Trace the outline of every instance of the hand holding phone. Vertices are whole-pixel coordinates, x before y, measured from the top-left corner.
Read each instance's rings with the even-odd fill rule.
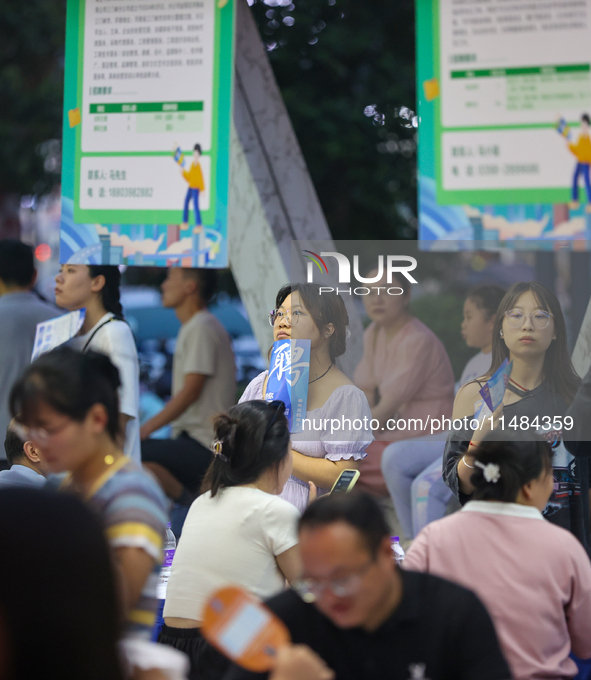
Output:
[[[345,469],[339,476],[332,488],[330,493],[350,492],[354,486],[360,475],[360,471],[353,469]]]

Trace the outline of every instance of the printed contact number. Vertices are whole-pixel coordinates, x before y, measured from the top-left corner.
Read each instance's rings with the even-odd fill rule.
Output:
[[[558,431],[563,430],[568,431],[572,429],[574,424],[572,416],[567,416],[563,417],[557,416],[552,417],[548,416],[537,416],[531,419],[527,416],[513,416],[507,423],[505,416],[500,416],[498,420],[498,427],[503,430],[508,429],[520,430],[539,429],[539,428],[556,430]],[[488,418],[492,430],[493,424],[493,416]]]

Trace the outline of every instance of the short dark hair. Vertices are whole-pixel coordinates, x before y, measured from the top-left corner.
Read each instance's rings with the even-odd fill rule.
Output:
[[[229,409],[228,413],[218,415],[214,423],[215,436],[221,443],[221,455],[216,455],[206,473],[201,492],[211,491],[212,498],[222,488],[242,485],[254,482],[268,469],[277,469],[288,454],[290,437],[287,418],[284,414],[285,407],[282,402],[267,402],[260,400],[243,402]]]
[[[198,143],[197,142],[194,146],[194,151],[196,151],[200,153],[200,154],[202,153],[202,149],[200,144]]]
[[[30,246],[16,239],[4,239],[0,241],[0,279],[6,284],[24,287],[31,285],[35,275],[34,257],[33,250]]]
[[[488,482],[484,476],[484,470],[477,465],[469,480],[475,488],[472,496],[473,500],[483,500],[507,502],[515,502],[521,487],[540,476],[545,471],[549,473],[552,468],[553,451],[549,443],[533,431],[499,432],[493,431],[488,433],[475,451],[475,460],[485,465],[493,463],[499,467],[500,476],[496,482]]]
[[[473,301],[477,308],[484,311],[488,320],[495,316],[499,306],[506,293],[505,289],[497,285],[481,285],[470,290],[467,295],[466,299]]]
[[[591,120],[589,114],[586,113],[581,116],[581,120],[585,122],[589,125],[591,125]]]
[[[305,306],[320,331],[330,323],[334,325],[334,331],[329,340],[329,354],[332,361],[346,352],[346,335],[349,322],[348,314],[342,297],[336,293],[330,291],[320,294],[320,285],[313,283],[298,283],[284,285],[276,295],[276,308],[280,308],[285,299],[291,294],[298,292]]]
[[[4,443],[4,448],[9,466],[12,466],[17,461],[25,457],[24,447],[24,443],[16,433],[12,431],[9,426],[6,433],[6,437]]]
[[[216,291],[217,285],[217,269],[193,268],[183,268],[182,271],[184,276],[193,280],[196,282],[199,288],[200,295],[204,303],[207,304],[211,301]]]
[[[312,529],[343,521],[359,532],[363,539],[369,552],[375,557],[384,538],[390,536],[390,530],[382,509],[374,497],[366,493],[354,491],[350,493],[342,493],[326,495],[311,503],[305,511],[299,521],[298,527],[300,531],[306,528]]]
[[[13,417],[19,414],[19,419],[27,424],[35,413],[41,402],[45,402],[55,410],[78,422],[82,422],[94,404],[101,403],[107,412],[107,423],[106,430],[113,441],[117,441],[119,430],[119,403],[117,390],[120,385],[120,379],[118,370],[106,355],[92,351],[82,354],[69,347],[61,346],[41,356],[30,365],[13,387],[10,396],[9,403]]]

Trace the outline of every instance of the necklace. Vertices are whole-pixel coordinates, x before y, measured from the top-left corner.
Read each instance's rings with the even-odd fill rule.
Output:
[[[324,373],[313,380],[309,381],[309,384],[311,384],[315,382],[323,377],[327,374],[334,364],[332,363],[331,363],[327,370]]]
[[[520,389],[525,392],[529,392],[531,390],[529,389],[524,387],[511,378],[510,377],[510,382],[511,382],[515,385]]]

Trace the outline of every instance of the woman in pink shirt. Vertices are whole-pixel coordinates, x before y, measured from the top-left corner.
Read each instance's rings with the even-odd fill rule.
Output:
[[[380,427],[374,431],[375,440],[367,449],[367,457],[358,465],[361,475],[358,485],[377,495],[389,495],[380,469],[383,450],[391,442],[426,435],[415,419],[420,419],[424,426],[428,418],[451,418],[454,394],[454,374],[448,355],[442,343],[430,329],[409,312],[410,284],[401,274],[394,273],[392,282],[389,286],[385,276],[371,288],[372,293],[363,298],[367,314],[372,322],[364,333],[362,359],[355,371],[354,382],[367,396],[373,419],[379,421]],[[367,273],[368,278],[377,274],[377,269]],[[399,294],[388,294],[385,289],[402,292]]]
[[[582,545],[570,532],[545,520],[541,514],[553,490],[552,451],[550,445],[531,432],[521,432],[511,437],[511,441],[496,441],[500,437],[506,440],[511,436],[506,432],[489,434],[476,450],[471,483],[475,488],[472,498],[459,512],[426,526],[412,544],[404,563],[406,569],[428,572],[454,581],[474,591],[485,604],[495,624],[502,648],[516,680],[552,680],[572,678],[577,674],[577,666],[569,655],[571,651],[581,658],[591,658],[591,563]]]

